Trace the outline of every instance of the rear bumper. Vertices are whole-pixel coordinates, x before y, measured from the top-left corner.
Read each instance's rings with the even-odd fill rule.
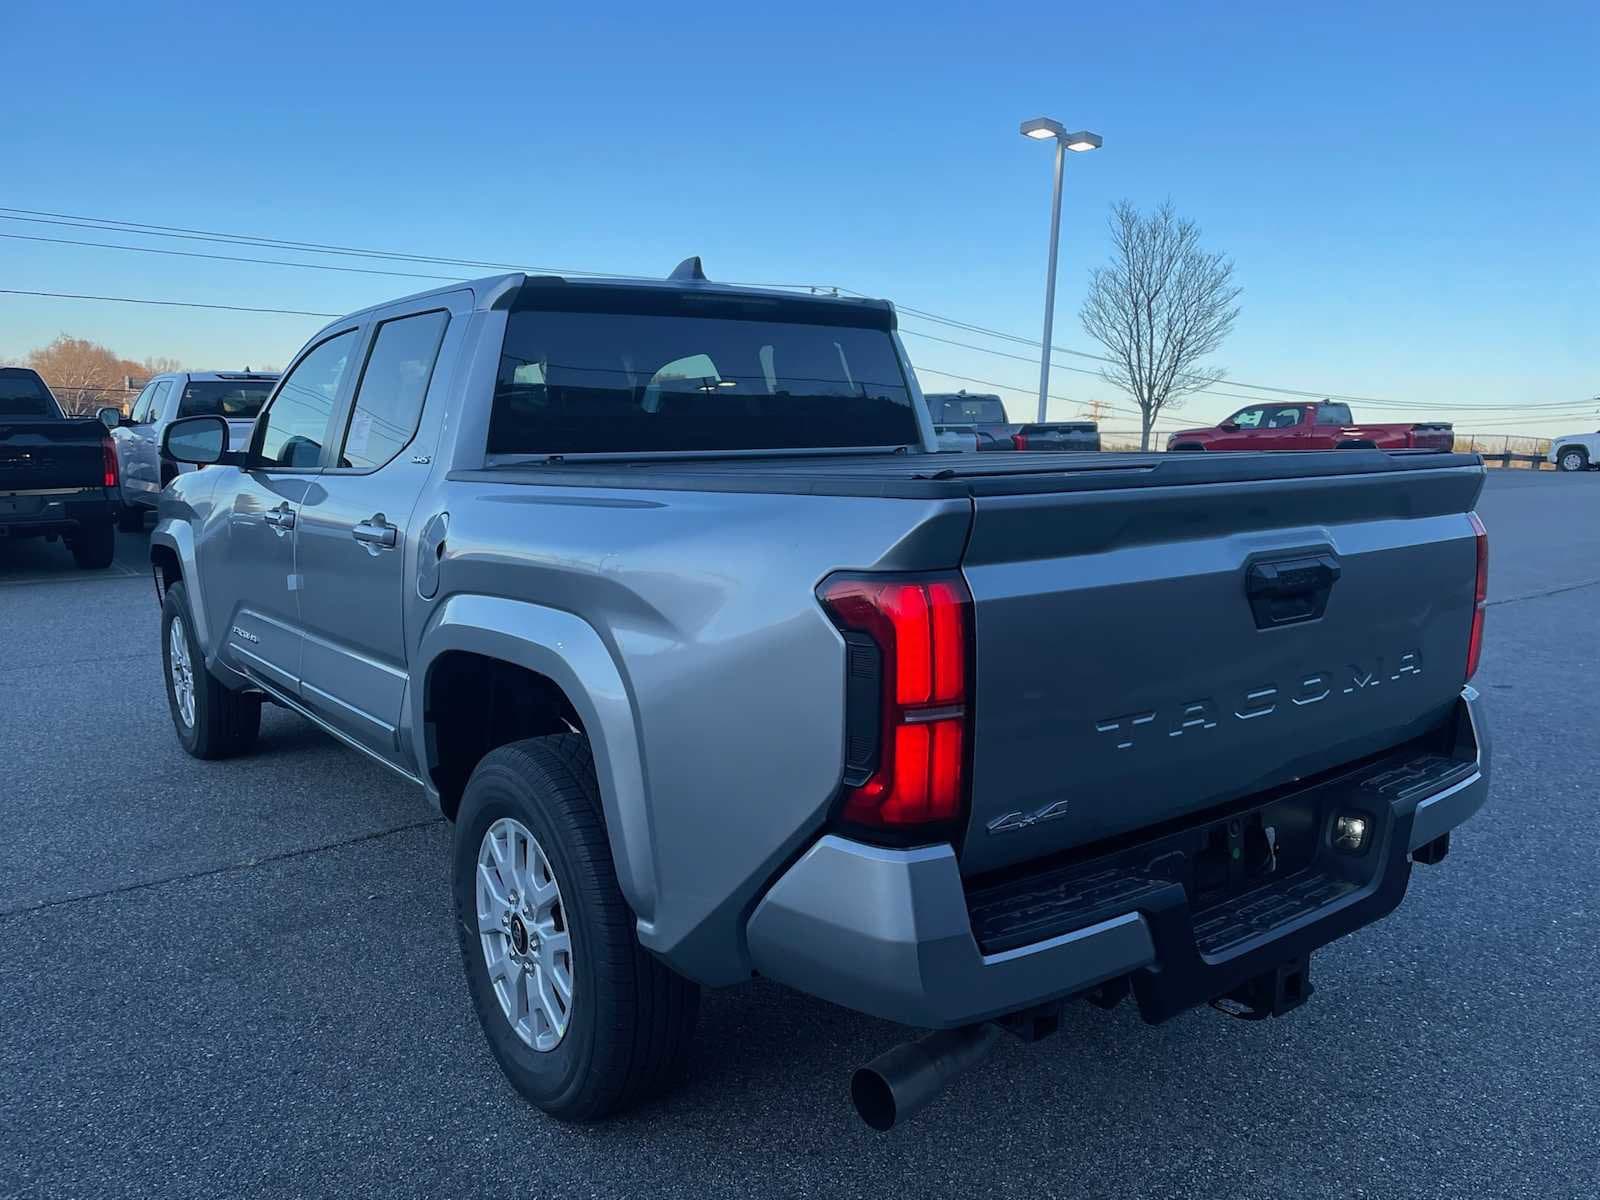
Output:
[[[52,492],[8,493],[0,496],[0,538],[24,538],[51,535],[70,536],[86,525],[104,524],[115,519],[117,508],[104,491],[95,489],[84,492]]]
[[[982,1021],[1127,978],[1147,1020],[1156,1021],[1216,997],[1389,913],[1405,895],[1414,851],[1433,843],[1477,812],[1487,798],[1491,747],[1477,690],[1466,687],[1452,723],[1424,753],[1413,746],[1324,782],[1096,858],[1045,868],[1026,878],[968,890],[950,845],[896,851],[825,835],[779,878],[756,907],[746,928],[752,963],[765,976],[854,1010],[917,1027],[951,1027]],[[1209,831],[1238,819],[1276,822],[1275,828],[1304,825],[1310,862],[1213,903],[1191,903],[1195,866],[1184,850]],[[1334,813],[1366,814],[1372,823],[1366,850],[1358,855],[1334,851],[1326,831]]]

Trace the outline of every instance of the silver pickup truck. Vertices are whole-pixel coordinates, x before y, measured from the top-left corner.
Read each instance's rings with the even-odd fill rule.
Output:
[[[1133,1001],[1151,1023],[1205,1002],[1247,1018],[1283,1014],[1309,997],[1311,952],[1396,908],[1416,863],[1435,863],[1486,796],[1490,751],[1472,678],[1481,644],[1486,566],[1478,458],[1446,452],[1166,455],[941,454],[890,305],[714,285],[691,260],[664,282],[605,282],[508,275],[399,300],[328,324],[290,364],[242,450],[213,415],[175,421],[163,439],[172,460],[206,465],[163,490],[151,545],[172,720],[189,753],[211,759],[251,749],[264,701],[292,710],[423,790],[453,824],[454,901],[469,993],[494,1056],[526,1098],[560,1119],[593,1119],[666,1087],[684,1072],[701,989],[763,976],[848,1008],[930,1032],[854,1072],[850,1092],[863,1118],[882,1129],[909,1115],[1007,1032],[1030,1040],[1055,1029],[1066,1000]]]

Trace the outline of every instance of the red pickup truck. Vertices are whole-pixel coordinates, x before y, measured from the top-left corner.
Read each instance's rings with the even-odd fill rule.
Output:
[[[1240,410],[1214,427],[1180,430],[1168,436],[1168,451],[1279,450],[1319,450],[1353,448],[1401,449],[1410,448],[1452,450],[1454,439],[1452,425],[1444,422],[1376,424],[1355,424],[1348,404],[1327,401],[1257,404]]]

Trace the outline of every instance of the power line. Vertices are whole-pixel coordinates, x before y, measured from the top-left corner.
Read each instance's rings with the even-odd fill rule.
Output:
[[[0,294],[149,305],[168,307],[179,307],[270,314],[333,318],[343,314],[267,307],[244,306],[209,303],[68,293],[0,288]]]
[[[535,274],[547,274],[619,279],[637,279],[637,275],[577,268],[486,261],[409,253],[196,229],[0,206],[0,219],[95,230],[141,234],[150,236],[365,258],[465,267],[501,272],[514,271]],[[781,289],[838,292],[834,286],[812,283],[777,283],[750,281],[729,281],[745,286]],[[456,278],[433,276],[416,276],[422,278]]]
[[[1416,402],[1395,403],[1392,407],[1457,412],[1464,410],[1477,411],[1507,410],[1516,411],[1580,407],[1595,404],[1593,400],[1510,404],[1459,404]],[[1026,363],[1037,364],[1037,356],[1025,356],[944,337],[918,330],[902,328],[902,333],[952,346]],[[1212,388],[1197,390],[1206,395],[1227,397],[1246,400],[1259,404],[1272,402],[1259,397]],[[1068,371],[1104,378],[1102,372],[1052,363],[1052,369]],[[1376,407],[1390,407],[1387,403]]]
[[[0,214],[12,214],[5,219],[72,225],[80,228],[115,227],[120,231],[148,233],[153,236],[205,240],[320,253],[499,270],[518,270],[539,273],[586,275],[605,278],[632,278],[623,274],[554,267],[510,264],[277,238],[250,234],[231,234],[218,231],[0,206]],[[1043,346],[1040,341],[906,305],[896,305],[898,311],[936,323],[1038,349]],[[1316,399],[1324,397],[1397,407],[1403,406],[1370,397],[1312,391],[1229,381],[1232,386]],[[851,288],[812,284],[780,283],[754,283],[746,285],[806,290],[832,290],[863,298],[868,294]],[[1115,363],[1105,356],[1052,345],[1052,352],[1104,363]],[[292,265],[273,260],[243,260],[248,261],[274,261],[276,265]]]
[[[179,250],[165,247],[148,247],[20,234],[0,233],[0,238],[33,242],[108,249],[200,259],[293,267],[323,271],[432,280],[447,282],[465,282],[465,277],[424,274],[357,267],[299,262]]]
[[[460,266],[482,269],[582,275],[604,278],[631,278],[624,274],[436,256],[268,237],[0,206],[0,219],[249,246],[281,248],[302,252]],[[1307,390],[1227,380],[1232,387],[1310,399],[1341,399],[1393,410],[1405,409],[1456,413],[1497,411],[1522,412],[1582,409],[1584,401],[1513,404],[1456,404],[1416,401],[1391,401],[1369,396]],[[9,239],[237,262],[445,282],[462,282],[462,277],[290,261],[17,234],[0,234]],[[901,314],[1035,349],[1043,348],[1040,341],[911,306],[896,305]],[[908,328],[908,333],[976,352],[1032,363],[1037,360]],[[762,283],[749,286],[841,292],[860,297],[867,294],[854,289],[812,284]],[[155,304],[301,315],[297,310],[267,309],[222,305],[187,305],[182,302],[147,301]],[[1115,361],[1104,356],[1052,345],[1052,352],[1112,365]],[[1259,402],[1261,397],[1209,387],[1196,390],[1199,394]],[[1052,364],[1055,369],[1099,376],[1101,371]],[[113,301],[140,302],[110,296]],[[1007,388],[1022,394],[1024,388]]]

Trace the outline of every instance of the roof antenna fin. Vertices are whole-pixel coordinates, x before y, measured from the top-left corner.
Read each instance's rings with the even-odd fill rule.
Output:
[[[708,281],[702,266],[700,257],[696,255],[686,258],[676,266],[667,278],[673,281]]]

